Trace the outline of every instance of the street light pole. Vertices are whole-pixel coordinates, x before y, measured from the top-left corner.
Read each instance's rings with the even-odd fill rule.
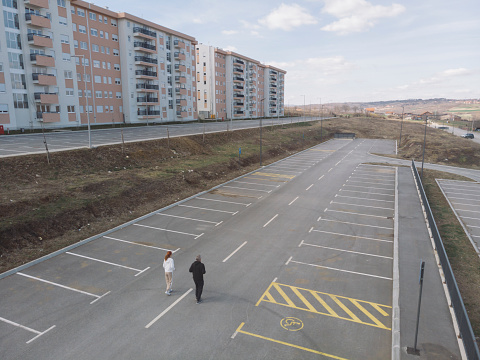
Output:
[[[91,139],[91,135],[90,120],[88,104],[88,95],[86,78],[85,63],[85,55],[73,55],[72,57],[82,58],[83,72],[83,80],[85,84],[85,88],[86,108],[87,117],[88,139],[88,145],[90,149],[92,148]]]
[[[260,165],[262,168],[262,115],[260,118]],[[263,101],[266,99],[264,98],[260,100],[262,112],[263,114]]]
[[[426,136],[427,126],[428,118],[426,115],[425,124],[424,141],[423,149],[422,162],[421,177],[422,183],[423,181],[423,176],[424,160],[425,154],[426,140]]]
[[[401,126],[400,133],[399,146],[401,146],[402,130],[403,126],[404,112],[404,106],[402,106],[402,115]]]
[[[303,114],[304,122],[306,121],[305,112],[306,109],[305,104],[305,95],[300,95],[304,97],[304,101]]]

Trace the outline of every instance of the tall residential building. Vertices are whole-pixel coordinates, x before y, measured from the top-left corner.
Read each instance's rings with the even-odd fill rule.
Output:
[[[87,124],[137,123],[150,122],[196,120],[195,38],[186,35],[126,13],[117,13],[84,1],[71,0],[2,0],[3,21],[0,21],[0,61],[0,123],[5,129],[67,127]]]
[[[196,47],[197,73],[197,103],[199,116],[203,118],[248,118],[280,116],[284,116],[284,88],[286,71],[267,65],[262,64],[258,61],[239,54],[199,43]]]

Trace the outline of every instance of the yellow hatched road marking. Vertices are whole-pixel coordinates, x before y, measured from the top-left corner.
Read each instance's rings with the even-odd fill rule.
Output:
[[[253,175],[264,176],[271,177],[276,177],[292,179],[296,176],[295,175],[291,175],[281,174],[271,173],[257,172],[252,174]]]
[[[381,328],[387,330],[392,330],[386,326],[373,314],[363,305],[368,305],[377,311],[382,316],[388,317],[390,315],[384,310],[392,307],[367,301],[331,294],[316,291],[273,282],[260,298],[256,305],[259,306],[261,302],[266,302],[319,314],[329,316],[370,326]],[[303,303],[305,307],[295,305],[294,301],[288,296],[284,289],[290,289],[295,295]],[[347,316],[340,315],[328,305],[324,298],[330,298]],[[323,308],[319,310],[316,307],[316,303],[312,304],[301,292],[307,292],[313,296]],[[352,312],[356,309],[359,310],[373,322],[367,322],[362,320]],[[283,300],[277,301],[272,293],[272,288],[274,288]]]
[[[245,324],[243,321],[238,328],[237,327],[236,333],[240,333],[258,338],[276,343],[295,348],[316,354],[317,354],[338,360],[346,360],[348,359],[344,358],[329,354],[325,353],[312,349],[307,348],[297,345],[277,340],[256,334],[244,331],[242,329]]]

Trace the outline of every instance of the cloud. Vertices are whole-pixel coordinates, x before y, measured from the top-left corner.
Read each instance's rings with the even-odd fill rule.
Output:
[[[281,29],[285,31],[289,31],[296,27],[299,27],[305,25],[309,25],[316,24],[317,20],[313,16],[309,14],[307,9],[303,8],[297,4],[287,5],[283,3],[280,6],[272,11],[266,16],[258,21],[258,23],[272,30]]]
[[[228,46],[223,49],[226,51],[236,52],[238,49],[236,47],[232,46]]]
[[[395,17],[402,13],[406,10],[404,6],[399,4],[392,4],[391,6],[375,5],[365,0],[325,0],[325,5],[323,12],[339,19],[321,28],[323,31],[335,32],[341,35],[345,35],[351,33],[365,31],[375,26],[376,22],[384,18]]]
[[[238,31],[234,30],[224,30],[223,29],[222,34],[227,35],[234,35],[238,33]]]
[[[427,87],[431,87],[432,84],[438,85],[443,84],[460,77],[472,75],[476,71],[463,68],[456,68],[452,69],[448,69],[437,73],[427,78],[423,78],[410,84],[395,87],[399,90],[406,90],[421,89]]]

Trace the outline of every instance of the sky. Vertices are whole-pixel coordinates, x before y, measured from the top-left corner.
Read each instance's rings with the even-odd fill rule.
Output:
[[[480,0],[299,0],[295,1],[257,0],[184,0],[180,1],[148,0],[96,0],[95,4],[119,12],[126,12],[194,37],[200,43],[233,51],[287,71],[285,86],[285,105],[340,102],[366,102],[394,100],[439,98],[460,99],[480,98]]]

